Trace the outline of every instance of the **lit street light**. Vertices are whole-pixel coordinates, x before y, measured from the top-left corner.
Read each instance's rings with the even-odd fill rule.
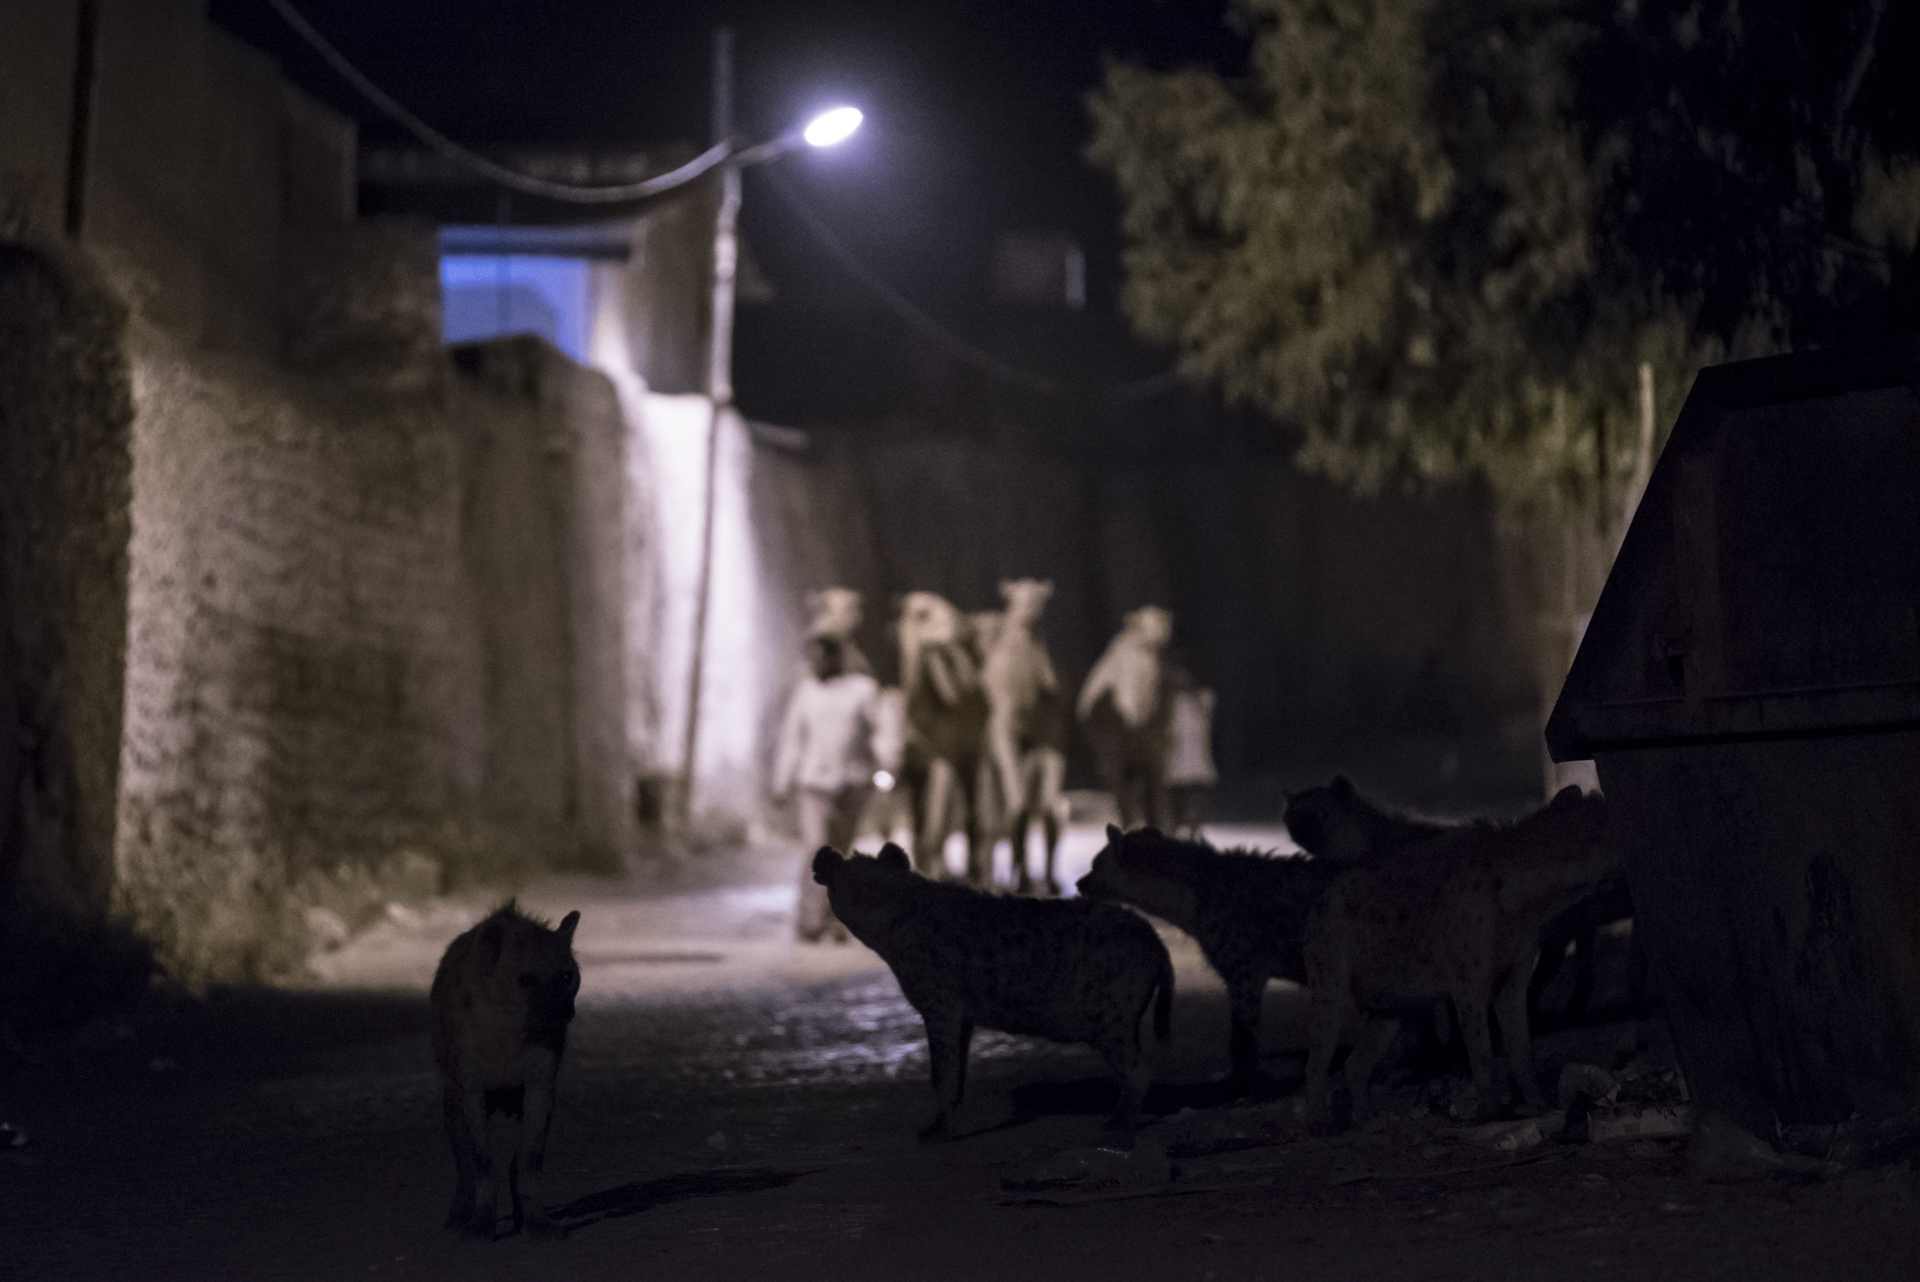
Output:
[[[822,113],[810,122],[803,132],[803,138],[809,145],[819,148],[833,146],[845,140],[858,129],[863,119],[863,114],[856,108],[849,106],[839,106]]]
[[[680,785],[676,800],[682,820],[691,816],[712,567],[718,439],[723,412],[733,407],[731,359],[738,254],[737,227],[743,168],[785,155],[803,145],[823,148],[843,142],[859,128],[864,116],[856,107],[838,105],[815,116],[805,127],[757,145],[730,152],[720,164],[720,191],[714,235],[708,387],[710,406],[706,444],[701,536]],[[723,27],[715,32],[713,76],[713,144],[717,150],[733,140],[733,32]]]

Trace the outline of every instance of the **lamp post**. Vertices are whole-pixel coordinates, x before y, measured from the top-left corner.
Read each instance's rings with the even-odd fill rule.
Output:
[[[699,554],[680,781],[677,800],[683,822],[691,816],[704,666],[704,652],[711,587],[719,437],[724,414],[734,406],[731,358],[738,257],[737,221],[741,199],[741,172],[748,166],[773,160],[802,146],[829,147],[847,139],[860,125],[863,115],[855,108],[841,105],[817,115],[803,127],[763,143],[731,152],[719,167],[720,188],[714,233],[710,336],[707,387],[709,401]],[[733,31],[722,27],[715,31],[713,54],[712,142],[716,148],[733,142]]]

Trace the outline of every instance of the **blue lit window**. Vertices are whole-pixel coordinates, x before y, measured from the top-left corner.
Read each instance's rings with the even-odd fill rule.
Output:
[[[539,256],[474,255],[444,255],[441,259],[444,342],[455,343],[523,334],[539,335],[577,361],[586,362],[589,327],[589,264],[586,260]]]

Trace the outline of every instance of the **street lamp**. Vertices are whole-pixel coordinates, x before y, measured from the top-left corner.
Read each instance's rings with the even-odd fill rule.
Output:
[[[712,568],[718,439],[723,413],[734,405],[731,359],[738,254],[737,225],[741,194],[741,171],[748,166],[773,160],[803,146],[828,147],[844,141],[858,129],[864,117],[857,108],[839,105],[818,114],[804,126],[763,143],[730,152],[720,166],[720,192],[714,234],[708,386],[709,407],[699,561],[678,804],[684,821],[691,813]],[[733,32],[722,27],[715,32],[713,74],[713,142],[716,149],[733,141]]]

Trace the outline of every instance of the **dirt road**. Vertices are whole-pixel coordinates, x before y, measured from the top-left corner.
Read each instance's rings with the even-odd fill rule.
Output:
[[[1209,1084],[1225,1068],[1225,999],[1190,944],[1171,936],[1181,979],[1174,1038],[1133,1155],[1098,1152],[1112,1092],[1091,1052],[984,1033],[978,1040],[959,1142],[923,1147],[912,1133],[932,1112],[921,1029],[887,971],[861,947],[790,943],[791,885],[766,875],[738,886],[548,883],[521,897],[537,911],[584,910],[579,946],[585,978],[554,1128],[548,1182],[568,1235],[558,1242],[454,1240],[439,1229],[451,1183],[426,1041],[424,985],[440,947],[485,905],[462,900],[404,913],[327,958],[307,988],[223,992],[166,1009],[127,1033],[0,1080],[0,1118],[23,1129],[27,1144],[0,1152],[0,1277],[41,1279],[938,1278],[1912,1278],[1920,1276],[1920,1189],[1912,1170],[1711,1184],[1693,1178],[1678,1142],[1485,1149],[1401,1088],[1385,1126],[1335,1139],[1303,1138],[1283,1097],[1230,1108]],[[1275,984],[1268,997],[1264,1062],[1283,1087],[1299,1070],[1299,995]],[[1542,1059],[1631,1054],[1648,1030],[1621,1023],[1543,1039]],[[1075,834],[1081,860],[1098,835]]]

